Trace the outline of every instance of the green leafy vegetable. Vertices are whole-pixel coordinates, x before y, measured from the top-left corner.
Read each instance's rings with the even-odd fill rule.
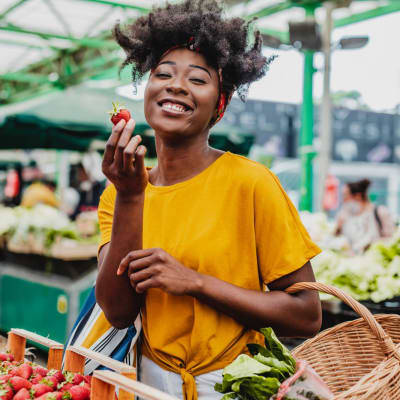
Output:
[[[222,400],[234,399],[237,398],[243,400],[264,400],[268,399],[278,391],[281,382],[282,382],[294,373],[296,363],[294,359],[287,348],[280,342],[271,328],[265,328],[261,330],[265,337],[265,347],[258,344],[249,344],[248,347],[250,352],[254,357],[243,354],[239,355],[234,361],[223,370],[223,382],[215,384],[215,390],[221,393],[225,393]]]
[[[275,357],[279,360],[283,361],[288,364],[293,366],[293,373],[295,368],[296,362],[292,356],[289,350],[279,341],[274,332],[271,328],[262,328],[261,331],[265,337],[265,344],[270,350]]]

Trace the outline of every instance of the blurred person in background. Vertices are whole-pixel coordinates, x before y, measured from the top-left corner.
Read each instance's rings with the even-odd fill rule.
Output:
[[[359,181],[348,183],[343,187],[343,204],[337,216],[337,223],[336,234],[345,236],[349,242],[352,251],[356,254],[360,254],[370,246],[375,241],[384,238],[390,238],[393,234],[395,230],[395,225],[391,217],[388,209],[382,205],[376,205],[371,202],[368,196],[368,189],[371,183],[367,178]]]
[[[99,203],[100,197],[105,187],[104,182],[100,180],[93,172],[94,170],[93,165],[94,161],[89,156],[80,163],[76,165],[75,174],[75,188],[78,192],[79,198],[74,211],[71,216],[74,220],[80,212],[92,211],[96,210]]]
[[[5,206],[15,206],[19,205],[21,200],[22,184],[22,166],[18,163],[8,169],[6,177],[6,183],[4,189],[3,198]]]

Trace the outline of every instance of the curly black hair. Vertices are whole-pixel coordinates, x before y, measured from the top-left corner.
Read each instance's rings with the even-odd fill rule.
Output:
[[[223,18],[223,9],[217,0],[186,0],[180,3],[174,4],[166,3],[165,7],[155,7],[148,15],[140,17],[132,24],[122,29],[119,23],[113,28],[113,36],[126,53],[126,58],[122,65],[121,69],[129,64],[133,64],[132,78],[135,85],[139,82],[143,75],[155,67],[164,53],[174,46],[179,45],[185,46],[192,37],[194,47],[199,49],[209,65],[222,71],[223,92],[230,93],[237,89],[239,97],[244,101],[250,84],[264,76],[273,57],[267,58],[262,55],[262,40],[260,32],[255,31],[253,47],[248,48],[248,30],[251,22],[238,17],[227,19]]]

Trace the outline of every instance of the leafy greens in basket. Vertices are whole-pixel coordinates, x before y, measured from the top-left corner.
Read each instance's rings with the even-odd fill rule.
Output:
[[[224,400],[237,398],[247,400],[266,400],[277,392],[281,383],[295,373],[296,362],[286,347],[280,342],[271,328],[264,328],[260,330],[265,335],[265,347],[257,344],[248,344],[248,348],[253,357],[243,354],[239,355],[237,359],[223,370],[223,382],[215,385],[215,390],[221,393],[225,393],[222,399]]]
[[[270,399],[291,400],[331,400],[333,396],[328,387],[308,364],[304,361],[296,361],[286,347],[280,342],[271,328],[260,329],[265,337],[265,347],[258,344],[248,344],[248,349],[253,358],[243,353],[223,370],[223,382],[215,384],[215,390],[224,394],[222,400],[234,399],[247,400],[266,400]]]

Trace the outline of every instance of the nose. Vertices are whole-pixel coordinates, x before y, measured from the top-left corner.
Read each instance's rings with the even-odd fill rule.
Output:
[[[188,90],[184,82],[183,78],[177,77],[173,78],[175,79],[170,80],[170,81],[166,88],[167,92],[174,94],[181,94],[186,95],[188,94]]]

